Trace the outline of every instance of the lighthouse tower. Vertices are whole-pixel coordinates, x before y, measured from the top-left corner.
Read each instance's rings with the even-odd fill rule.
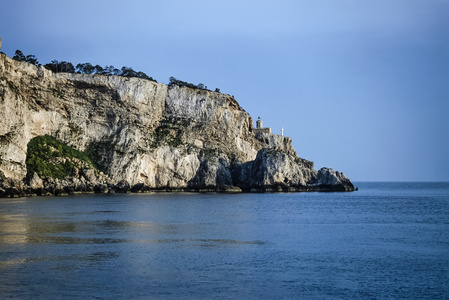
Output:
[[[256,129],[262,129],[263,127],[263,121],[262,121],[260,116],[259,116],[257,121],[256,124]]]
[[[262,133],[263,134],[271,134],[271,128],[264,128],[263,126],[263,122],[259,116],[258,119],[256,122],[256,128],[253,129],[256,134]]]

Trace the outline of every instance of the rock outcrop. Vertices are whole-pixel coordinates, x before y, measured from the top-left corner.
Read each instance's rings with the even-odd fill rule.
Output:
[[[1,180],[0,196],[21,196],[31,194],[63,194],[75,192],[142,192],[158,190],[213,191],[353,191],[353,185],[343,174],[330,169],[314,170],[313,163],[298,157],[291,144],[291,139],[283,136],[253,132],[253,121],[232,96],[210,91],[162,84],[143,79],[112,76],[60,73],[53,73],[43,67],[13,60],[0,53],[0,176]],[[62,143],[89,156],[95,165],[77,165],[73,159],[68,161],[74,166],[70,174],[63,179],[30,172],[30,157],[35,154],[28,153],[28,144],[33,138],[46,135],[52,136]],[[60,163],[67,163],[67,159],[60,158]]]

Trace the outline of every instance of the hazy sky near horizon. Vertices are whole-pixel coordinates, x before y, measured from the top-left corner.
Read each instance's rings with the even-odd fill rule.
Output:
[[[449,175],[449,0],[303,0],[251,1],[241,0],[211,1],[201,0],[179,1],[120,1],[0,0],[0,36],[3,40],[2,51],[12,58],[16,49],[22,50],[25,55],[34,54],[43,65],[54,59],[70,61],[75,65],[81,62],[119,67],[128,66],[145,73],[166,84],[170,76],[193,83],[203,83],[210,89],[220,88],[222,92],[233,95],[244,109],[256,120],[259,115],[266,126],[279,135],[283,126],[285,135],[293,138],[293,144],[300,157],[314,161],[316,169],[326,166],[342,171],[353,181],[449,181]]]

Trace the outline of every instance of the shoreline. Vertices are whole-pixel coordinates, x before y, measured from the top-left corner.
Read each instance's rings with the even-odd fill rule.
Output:
[[[244,189],[234,186],[228,186],[213,188],[172,188],[168,187],[160,188],[152,188],[144,186],[128,188],[118,187],[114,185],[98,185],[96,186],[89,186],[82,189],[76,189],[73,187],[53,187],[39,188],[35,189],[26,187],[22,189],[11,187],[4,189],[0,189],[0,198],[15,198],[32,197],[53,196],[58,197],[82,194],[139,194],[162,193],[208,193],[231,194],[260,193],[296,193],[319,192],[353,192],[357,189],[349,189],[344,186],[323,186],[301,187],[287,187],[275,186]]]

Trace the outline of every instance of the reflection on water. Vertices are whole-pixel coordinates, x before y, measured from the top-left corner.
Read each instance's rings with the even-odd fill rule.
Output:
[[[138,239],[99,237],[79,237],[79,235],[104,235],[108,234],[119,235],[152,232],[165,235],[174,235],[186,232],[193,232],[200,229],[201,226],[207,226],[212,223],[194,224],[156,224],[152,222],[138,222],[106,220],[81,221],[77,222],[69,221],[49,221],[48,218],[41,219],[37,218],[29,218],[25,215],[6,215],[0,217],[0,221],[2,225],[0,228],[0,242],[3,244],[31,244],[35,243],[68,244],[101,244],[124,243],[201,243],[204,245],[247,244],[263,244],[263,241],[243,241],[228,239]],[[76,215],[72,213],[70,215]]]
[[[61,198],[51,197],[1,200],[0,207],[0,294],[7,298],[161,298],[168,299],[191,298],[201,299],[220,298],[268,299],[279,298],[448,298],[449,260],[449,186],[436,185],[428,190],[387,185],[376,189],[377,183],[355,193],[267,194],[234,195],[200,194],[116,195],[82,195]]]
[[[27,234],[28,228],[26,225],[26,215],[8,215],[0,214],[0,244],[18,244],[27,242]]]

